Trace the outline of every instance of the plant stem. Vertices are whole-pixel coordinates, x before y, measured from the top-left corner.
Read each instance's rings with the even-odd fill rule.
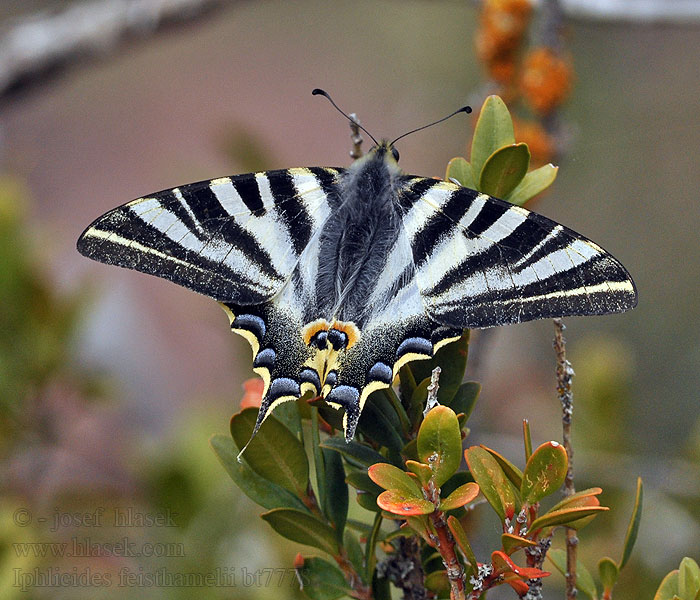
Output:
[[[565,327],[561,319],[557,318],[554,322],[555,332],[554,342],[557,364],[556,370],[557,378],[557,393],[562,406],[563,444],[568,456],[568,467],[564,485],[564,494],[568,496],[575,493],[573,463],[573,451],[571,430],[573,413],[573,394],[571,388],[571,383],[574,372],[570,363],[566,358],[565,340],[563,333]],[[566,573],[566,600],[574,600],[577,594],[576,583],[576,568],[578,539],[575,530],[571,528],[566,528],[566,537],[567,564]]]
[[[437,535],[435,542],[435,546],[440,554],[446,570],[451,589],[451,600],[466,600],[466,595],[465,574],[456,552],[455,541],[448,527],[444,512],[437,510],[430,514],[430,519]],[[428,491],[430,496],[430,500],[437,506],[439,503],[439,490],[435,488],[431,479]]]
[[[361,147],[363,140],[359,126],[359,119],[355,113],[350,113],[350,127],[352,132],[351,139],[353,146],[352,150],[350,152],[350,156],[355,160],[363,156],[363,153]]]
[[[346,580],[354,592],[352,596],[358,600],[372,600],[372,594],[371,587],[365,584],[348,559],[344,548],[342,546],[338,555],[334,556],[336,562],[344,574]]]

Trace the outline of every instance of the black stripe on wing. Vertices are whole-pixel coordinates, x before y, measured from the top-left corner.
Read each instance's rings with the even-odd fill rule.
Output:
[[[273,297],[287,281],[312,234],[325,220],[332,210],[327,189],[332,192],[339,173],[338,169],[315,169],[322,177],[308,169],[291,169],[230,177],[195,183],[163,191],[116,208],[99,218],[85,230],[78,241],[78,250],[89,258],[161,277],[218,300],[247,304],[261,303]]]
[[[431,317],[446,325],[466,327],[486,327],[556,316],[605,314],[627,310],[637,305],[636,289],[627,271],[614,257],[584,237],[540,215],[502,201],[452,184],[443,183],[432,187],[430,194],[403,215],[404,228],[409,236],[416,268],[416,281]]]

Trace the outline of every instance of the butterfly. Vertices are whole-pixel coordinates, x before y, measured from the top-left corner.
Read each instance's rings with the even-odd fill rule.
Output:
[[[390,386],[402,366],[409,362],[432,357],[439,348],[459,338],[465,328],[484,328],[551,317],[616,313],[636,306],[636,287],[622,264],[594,242],[541,215],[451,182],[404,174],[397,164],[398,155],[392,143],[382,141],[348,168],[304,167],[244,174],[188,184],[139,198],[102,215],[85,230],[76,244],[80,253],[91,259],[161,277],[218,301],[229,316],[231,329],[251,343],[254,371],[264,379],[264,391],[254,433],[277,404],[311,393],[344,410],[343,423],[346,440],[352,440],[365,402],[373,391]]]

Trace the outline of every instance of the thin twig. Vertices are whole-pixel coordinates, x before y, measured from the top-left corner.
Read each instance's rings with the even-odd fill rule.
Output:
[[[431,381],[427,389],[428,394],[426,401],[426,406],[423,414],[425,417],[431,409],[439,404],[437,398],[439,387],[439,379],[441,372],[441,368],[436,365],[431,374]]]
[[[350,156],[355,160],[361,158],[363,154],[361,146],[364,141],[359,127],[360,123],[358,116],[354,113],[349,113],[350,121],[350,127],[352,132],[351,139],[353,146],[352,150],[350,152]]]
[[[575,492],[573,462],[574,455],[573,451],[571,430],[573,413],[573,394],[571,388],[571,383],[574,372],[572,367],[566,356],[565,340],[563,333],[565,327],[561,319],[557,317],[554,321],[555,333],[554,342],[557,364],[556,370],[557,380],[557,393],[562,406],[563,444],[568,456],[568,467],[564,485],[564,493],[567,497]],[[577,594],[576,585],[576,567],[578,539],[575,530],[567,527],[566,534],[567,568],[566,573],[566,600],[574,600]]]

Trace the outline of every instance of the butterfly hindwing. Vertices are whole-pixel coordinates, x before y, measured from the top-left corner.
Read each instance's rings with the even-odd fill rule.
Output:
[[[412,249],[417,284],[429,315],[439,322],[456,327],[488,327],[556,316],[604,314],[626,310],[636,305],[636,291],[628,273],[618,261],[590,240],[538,214],[452,183],[406,177],[408,199],[403,202],[403,224]],[[409,191],[423,186],[419,194]]]
[[[294,269],[301,254],[316,230],[322,225],[331,213],[334,196],[332,189],[339,170],[303,168],[263,172],[205,181],[163,191],[131,202],[106,213],[87,228],[78,242],[78,250],[87,257],[103,262],[137,270],[164,278],[220,301],[241,304],[256,304],[269,300],[282,288]]]

